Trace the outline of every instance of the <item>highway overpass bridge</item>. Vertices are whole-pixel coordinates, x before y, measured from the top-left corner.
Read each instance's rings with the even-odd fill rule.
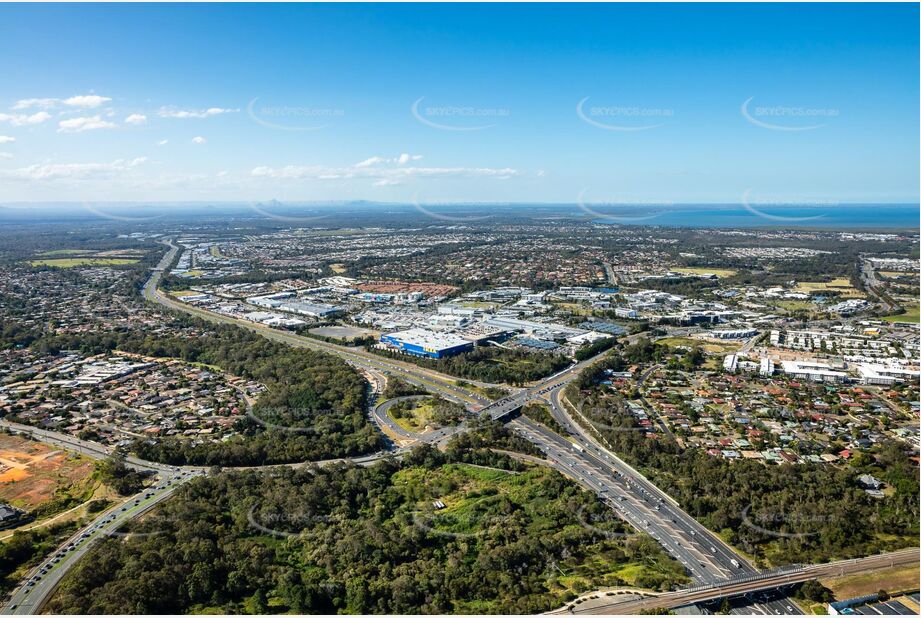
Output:
[[[813,579],[851,575],[895,567],[919,564],[919,548],[911,548],[903,550],[861,558],[811,565],[792,565],[752,575],[740,576],[709,584],[696,586],[662,594],[616,600],[583,606],[571,604],[552,613],[605,614],[637,614],[644,610],[661,609],[670,609],[691,604],[733,598],[776,589],[787,585],[798,584]]]

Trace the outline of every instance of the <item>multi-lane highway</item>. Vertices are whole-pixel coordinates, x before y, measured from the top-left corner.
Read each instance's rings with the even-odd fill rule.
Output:
[[[793,566],[764,573],[641,598],[635,597],[582,606],[570,605],[552,613],[623,614],[637,614],[644,610],[676,608],[694,603],[751,595],[758,592],[771,590],[788,585],[800,583],[813,579],[844,576],[871,572],[893,567],[919,564],[919,548],[912,548],[895,552],[861,558],[814,565]],[[774,601],[769,614],[777,614],[780,610],[774,606],[778,603],[784,604],[782,608],[792,613],[797,607],[786,601]]]
[[[623,493],[619,496],[617,508],[631,524],[644,511],[648,516],[642,521],[656,522],[660,529],[664,527],[674,545],[661,541],[656,534],[652,534],[670,553],[684,565],[695,581],[707,583],[717,582],[734,577],[755,575],[759,570],[681,508],[675,500],[663,492],[640,473],[600,443],[589,429],[574,419],[563,400],[563,390],[558,387],[550,390],[546,395],[553,417],[568,433],[573,442],[586,459],[593,460],[603,468],[609,479],[620,481],[619,486]],[[763,602],[766,614],[800,613],[800,608],[793,602],[781,599]],[[651,514],[647,507],[651,501],[656,503]]]
[[[0,419],[0,428],[30,436],[37,440],[50,444],[63,447],[69,450],[83,454],[95,459],[103,459],[115,454],[115,449],[95,442],[83,440],[73,436],[9,421],[4,419]],[[123,457],[127,466],[144,471],[157,472],[170,472],[177,469],[164,464],[143,460],[132,456]]]
[[[542,380],[537,384],[528,388],[521,389],[514,393],[491,403],[479,410],[480,414],[487,413],[494,419],[499,420],[518,410],[530,401],[537,400],[552,390],[566,385],[588,367],[597,362],[606,355],[606,351],[601,354],[575,364],[549,377]]]
[[[555,389],[549,393],[552,414],[557,422],[568,431],[575,444],[582,449],[585,459],[594,461],[609,473],[622,480],[628,493],[635,500],[646,502],[651,499],[659,503],[654,516],[661,520],[675,523],[677,541],[695,550],[706,558],[698,561],[706,572],[700,579],[704,581],[712,581],[741,574],[755,574],[757,570],[707,529],[682,510],[676,502],[637,471],[600,443],[568,413],[562,400],[562,389]]]
[[[208,321],[233,325],[247,329],[267,338],[294,346],[327,352],[342,358],[357,368],[384,371],[445,396],[459,399],[469,406],[478,407],[488,405],[490,400],[474,390],[457,386],[455,378],[404,361],[386,358],[360,348],[342,346],[280,330],[242,319],[203,310],[178,301],[158,288],[160,280],[173,261],[180,248],[170,242],[170,249],[152,271],[142,290],[143,297],[152,302],[199,317]],[[496,385],[469,380],[465,381],[477,387],[496,387]]]
[[[690,526],[684,518],[674,512],[678,510],[664,497],[632,481],[630,477],[614,469],[610,460],[603,454],[591,452],[579,443],[569,441],[543,426],[523,416],[510,421],[510,425],[525,436],[545,453],[552,467],[595,492],[627,522],[633,527],[650,535],[665,548],[667,552],[680,561],[694,580],[700,583],[710,583],[726,579],[741,571],[727,560],[724,564],[714,545],[710,545],[697,526]]]
[[[209,320],[244,327],[274,341],[335,354],[379,382],[381,376],[395,376],[464,405],[472,414],[488,413],[493,419],[506,419],[527,403],[539,399],[549,401],[554,418],[569,434],[568,439],[524,417],[511,419],[510,426],[545,452],[548,464],[599,495],[621,518],[638,530],[648,533],[685,567],[699,587],[675,593],[675,599],[688,599],[667,607],[718,597],[720,588],[746,578],[740,586],[753,585],[746,579],[763,577],[755,568],[680,508],[678,504],[605,447],[570,415],[560,398],[562,388],[602,355],[576,364],[526,389],[509,389],[511,394],[493,403],[474,389],[459,387],[455,378],[402,361],[382,357],[359,348],[351,348],[316,340],[239,319],[198,309],[176,300],[157,288],[160,280],[180,249],[173,243],[142,289],[145,299]],[[196,469],[178,469],[129,458],[129,464],[155,471],[162,476],[156,490],[135,498],[100,517],[77,535],[34,573],[23,587],[17,590],[7,610],[18,613],[31,613],[38,610],[59,580],[96,539],[108,534],[169,496],[179,483],[203,471]],[[51,432],[28,428],[37,438],[101,457],[111,454],[104,447]],[[404,448],[358,458],[296,464],[292,467],[347,461],[366,466],[381,458],[401,454]],[[801,613],[800,609],[787,600],[764,603],[765,614]],[[392,428],[385,409],[375,406],[369,411],[374,421]],[[430,433],[422,442],[443,441],[458,430],[453,429]],[[654,602],[670,602],[671,597],[658,596]],[[607,608],[618,613],[635,613],[630,605],[630,611]],[[635,612],[658,604],[636,607]],[[472,383],[480,388],[494,385]],[[761,589],[770,587],[770,577]]]
[[[175,300],[156,288],[159,278],[175,257],[178,247],[170,243],[171,249],[144,287],[145,298],[172,308],[244,327],[279,341],[319,349],[338,355],[359,368],[395,375],[467,404],[471,411],[498,419],[506,418],[530,401],[542,398],[551,399],[554,416],[580,446],[575,450],[566,439],[526,419],[518,419],[510,425],[553,457],[557,467],[609,501],[615,489],[620,492],[617,503],[608,501],[626,520],[640,530],[648,532],[682,563],[696,582],[713,582],[739,574],[753,574],[758,572],[739,555],[679,508],[677,504],[636,471],[600,445],[569,417],[558,401],[559,390],[604,355],[580,362],[528,388],[520,389],[497,401],[489,402],[475,391],[458,387],[454,378],[401,361],[379,357],[369,352],[314,340],[194,308]]]
[[[119,531],[127,522],[142,515],[170,496],[181,484],[205,472],[195,470],[175,470],[160,472],[154,485],[118,504],[102,514],[90,524],[80,529],[38,566],[32,569],[21,586],[13,592],[12,596],[3,610],[3,614],[20,614],[24,615],[37,613],[66,573],[85,555],[94,544],[110,535],[123,535]]]

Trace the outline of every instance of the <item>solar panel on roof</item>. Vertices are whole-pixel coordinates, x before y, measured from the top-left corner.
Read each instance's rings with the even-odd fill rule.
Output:
[[[625,328],[617,324],[608,322],[594,321],[586,321],[579,325],[580,328],[591,330],[593,331],[616,335],[624,334],[627,332]]]
[[[516,344],[543,350],[552,350],[561,346],[553,342],[549,342],[525,337],[515,339]]]
[[[897,615],[900,613],[886,603],[879,603],[874,605],[870,606],[870,608],[880,614],[885,615]]]
[[[887,602],[887,605],[895,611],[897,615],[914,615],[915,613],[909,608],[897,600]]]

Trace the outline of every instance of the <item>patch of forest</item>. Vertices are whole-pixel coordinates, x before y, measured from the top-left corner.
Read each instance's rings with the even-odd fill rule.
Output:
[[[682,568],[648,536],[633,533],[594,496],[548,468],[523,464],[487,449],[498,444],[487,434],[510,437],[505,428],[489,422],[443,453],[431,447],[419,447],[401,461],[385,460],[370,467],[335,466],[297,470],[226,472],[189,482],[147,519],[130,525],[138,532],[157,532],[105,540],[65,578],[46,609],[54,613],[287,613],[536,613],[558,607],[579,593],[602,586],[635,585],[664,590],[687,581]]]

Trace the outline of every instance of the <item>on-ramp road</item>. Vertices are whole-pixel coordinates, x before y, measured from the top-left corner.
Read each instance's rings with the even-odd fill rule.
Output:
[[[558,391],[598,358],[577,364],[527,389],[515,389],[511,395],[496,402],[490,402],[477,392],[459,387],[452,377],[397,360],[380,357],[364,350],[330,344],[194,308],[173,299],[158,289],[159,280],[180,248],[170,243],[171,248],[145,284],[143,294],[148,300],[210,320],[244,327],[268,338],[296,346],[322,350],[339,356],[360,369],[389,373],[423,386],[429,390],[463,402],[474,412],[484,411],[497,419],[505,417],[529,401],[545,398],[550,392],[554,416],[571,434],[572,442],[525,418],[518,418],[510,423],[513,428],[544,450],[553,466],[596,493],[634,527],[650,534],[686,567],[699,586],[669,594],[686,596],[681,599],[708,598],[735,593],[736,587],[783,585],[770,578],[770,574],[760,574],[746,561],[699,524],[646,479],[606,449],[569,417],[558,401]],[[40,607],[39,599],[48,595],[67,569],[89,546],[95,535],[105,535],[106,518],[100,518],[73,540],[73,549],[67,548],[63,559],[43,575],[15,593],[12,612],[30,613]],[[163,489],[164,494],[156,494],[118,513],[137,515],[141,509],[147,510],[171,493]],[[786,601],[770,607],[772,613],[801,613],[800,609]],[[355,463],[366,464],[385,456],[393,456],[392,452],[356,458]],[[599,612],[634,613],[655,604],[628,610],[626,606]],[[116,527],[127,520],[117,516],[108,523]],[[668,602],[669,596],[659,595],[654,603]],[[748,578],[768,578],[755,585]],[[325,462],[306,462],[298,465],[317,465]],[[724,591],[715,593],[711,589],[720,588]],[[787,578],[796,576],[785,572]]]

